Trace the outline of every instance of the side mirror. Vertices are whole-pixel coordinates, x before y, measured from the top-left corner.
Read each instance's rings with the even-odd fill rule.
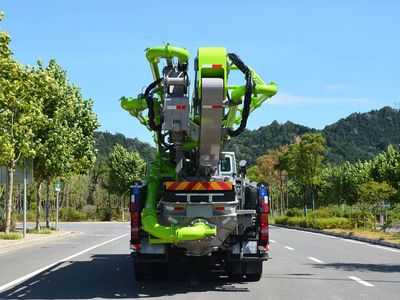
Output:
[[[246,160],[242,160],[239,162],[239,166],[242,168],[246,167],[247,163],[247,161]]]
[[[247,172],[246,173],[246,169],[247,161],[246,160],[242,160],[239,162],[240,172],[241,176],[244,177],[245,177]]]

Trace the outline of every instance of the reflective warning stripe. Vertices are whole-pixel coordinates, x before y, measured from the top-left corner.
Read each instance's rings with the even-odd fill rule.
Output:
[[[224,107],[221,105],[202,105],[202,108],[213,109],[220,109]]]
[[[222,64],[204,64],[203,63],[202,68],[222,68]]]
[[[186,105],[168,105],[167,104],[166,109],[178,110],[182,110],[186,109]]]
[[[167,191],[180,190],[209,190],[207,191],[214,190],[232,190],[233,184],[232,186],[232,182],[179,182],[168,181],[164,183]]]

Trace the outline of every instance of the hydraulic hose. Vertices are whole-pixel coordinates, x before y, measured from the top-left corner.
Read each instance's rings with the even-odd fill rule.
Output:
[[[201,240],[208,236],[216,235],[216,229],[211,227],[200,221],[190,226],[185,227],[175,226],[164,226],[158,223],[156,208],[157,203],[158,191],[160,187],[160,178],[167,175],[171,176],[171,174],[175,172],[174,168],[161,160],[161,158],[157,158],[150,168],[148,177],[147,178],[147,189],[146,204],[142,214],[142,224],[145,231],[159,239],[164,243],[176,243],[183,241]]]
[[[246,91],[245,91],[243,107],[241,123],[237,129],[233,130],[229,127],[228,132],[229,136],[233,137],[237,136],[243,132],[246,127],[249,114],[250,114],[251,99],[253,90],[253,85],[251,71],[237,55],[233,53],[228,53],[228,57],[232,60],[233,64],[237,66],[239,70],[245,74],[246,82]]]
[[[163,79],[164,78],[159,78],[159,79],[153,82],[146,88],[144,96],[145,96],[146,101],[149,112],[148,113],[148,124],[150,128],[154,131],[158,131],[161,126],[160,124],[156,125],[155,122],[154,102],[153,98],[154,90],[157,86]]]

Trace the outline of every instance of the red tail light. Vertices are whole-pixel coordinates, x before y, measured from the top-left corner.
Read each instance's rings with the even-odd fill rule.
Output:
[[[134,187],[131,187],[131,199],[130,206],[131,218],[130,222],[131,228],[131,242],[136,250],[140,249],[140,246],[138,249],[137,245],[141,246],[140,245],[139,240],[140,242],[140,203],[139,199],[140,189],[139,190],[136,186],[132,186]]]
[[[260,240],[263,241],[267,241],[268,243],[269,237],[269,230],[268,213],[260,213]]]

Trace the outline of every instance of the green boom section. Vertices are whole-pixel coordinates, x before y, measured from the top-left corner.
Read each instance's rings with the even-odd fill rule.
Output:
[[[167,178],[177,180],[177,175],[174,167],[164,161],[163,153],[158,153],[157,159],[151,165],[147,178],[147,189],[146,204],[142,214],[142,225],[145,231],[150,234],[150,243],[177,243],[184,241],[200,240],[210,236],[216,236],[216,229],[201,221],[197,221],[191,226],[182,227],[173,225],[165,226],[159,224],[156,209],[158,200],[162,191],[161,180]],[[210,78],[215,77],[224,79],[225,98],[230,89],[231,101],[225,107],[229,110],[221,125],[226,128],[230,128],[241,123],[242,117],[242,109],[238,107],[242,103],[246,89],[246,86],[231,86],[226,83],[230,71],[239,70],[235,65],[228,65],[227,53],[225,48],[220,47],[216,48],[199,48],[196,70],[197,74],[197,93],[201,100],[201,78],[205,77]],[[160,58],[166,59],[168,63],[175,58],[181,64],[188,63],[189,53],[185,48],[174,47],[169,45],[149,48],[146,49],[146,57],[150,64],[154,80],[158,80],[161,76],[159,68]],[[251,98],[250,113],[261,105],[264,101],[277,93],[277,88],[274,82],[267,84],[251,69],[253,84],[253,94]],[[121,97],[121,106],[137,119],[149,130],[148,117],[142,114],[148,108],[145,96],[141,94],[136,98]],[[161,89],[154,100],[155,123],[159,124],[164,97],[164,93]],[[198,147],[198,141],[189,139],[182,147],[187,151]],[[199,119],[198,115],[192,114],[192,121]],[[157,144],[157,135],[153,135]]]
[[[253,80],[253,95],[251,98],[250,113],[262,105],[263,102],[276,94],[278,90],[276,84],[273,82],[266,84],[256,72],[250,68]],[[228,111],[225,123],[225,128],[232,128],[234,124],[239,125],[242,119],[242,112],[238,106],[241,102],[246,90],[246,86],[228,86],[227,89],[232,90],[231,95],[231,99],[236,105],[231,106]],[[236,69],[231,67],[232,71]],[[239,114],[236,113],[239,111]]]
[[[150,65],[154,80],[158,80],[160,78],[160,74],[158,65],[160,58],[170,59],[177,58],[179,63],[185,63],[189,60],[189,55],[188,51],[184,48],[175,47],[168,44],[166,46],[154,47],[150,47],[146,49],[146,57],[150,64]]]
[[[191,226],[184,227],[176,226],[164,226],[158,223],[158,220],[156,210],[156,204],[160,187],[160,178],[164,177],[176,178],[175,168],[163,161],[161,157],[157,157],[156,161],[151,165],[147,179],[147,188],[146,205],[142,213],[142,223],[144,230],[159,240],[150,239],[151,243],[177,243],[183,241],[190,241],[203,239],[208,236],[216,235],[216,229],[208,226],[202,222],[197,222]]]

